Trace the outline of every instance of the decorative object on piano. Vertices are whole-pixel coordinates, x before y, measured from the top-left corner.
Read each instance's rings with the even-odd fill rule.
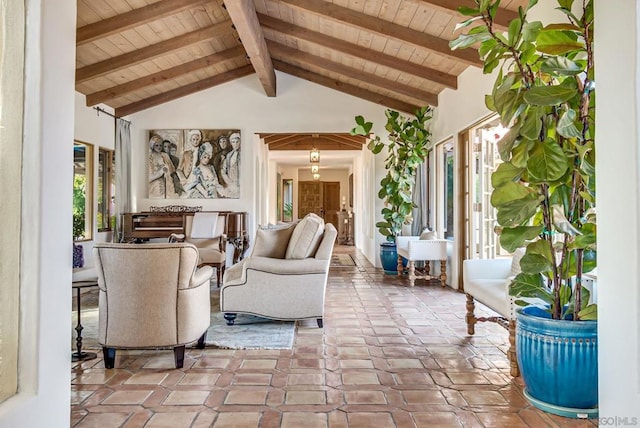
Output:
[[[150,206],[149,212],[158,213],[182,213],[199,212],[203,210],[203,206],[198,206],[192,207],[194,206],[178,205],[171,205],[167,206]]]
[[[148,170],[148,198],[177,199],[195,199],[240,198],[240,155],[241,135],[238,129],[157,129],[148,131],[149,145]]]

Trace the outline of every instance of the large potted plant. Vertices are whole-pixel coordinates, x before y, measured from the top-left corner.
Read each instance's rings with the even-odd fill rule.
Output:
[[[557,0],[557,10],[566,16],[563,22],[545,25],[527,20],[528,13],[538,0],[530,0],[527,8],[522,8],[505,33],[496,31],[493,24],[500,0],[475,0],[476,8],[463,7],[458,10],[468,18],[457,28],[472,28],[449,43],[453,50],[478,45],[484,72],[497,74],[492,93],[486,96],[486,107],[499,114],[502,124],[511,128],[498,145],[502,162],[492,176],[493,191],[490,203],[497,209],[501,246],[512,252],[519,248],[527,248],[520,264],[522,272],[513,279],[509,290],[523,308],[517,314],[516,349],[527,397],[535,406],[560,415],[576,417],[597,417],[597,338],[596,305],[590,301],[589,292],[583,285],[583,275],[596,267],[595,179],[594,118],[595,95],[593,51],[593,0],[583,0],[574,6],[574,0]]]
[[[386,238],[386,242],[381,244],[380,252],[381,262],[385,273],[392,274],[397,274],[397,266],[396,237],[401,233],[403,225],[412,223],[412,212],[415,205],[412,199],[412,193],[415,182],[417,168],[424,160],[427,153],[427,146],[431,133],[426,127],[427,122],[432,119],[432,109],[427,106],[416,110],[414,118],[408,118],[395,111],[388,109],[385,113],[387,120],[385,128],[388,133],[388,141],[384,142],[379,135],[373,135],[367,146],[374,154],[380,154],[386,147],[387,157],[385,161],[386,176],[381,180],[378,197],[384,201],[384,206],[381,213],[384,220],[376,223],[379,232]],[[351,130],[351,134],[371,137],[372,122],[368,122],[361,116],[357,116],[355,120],[356,126]]]

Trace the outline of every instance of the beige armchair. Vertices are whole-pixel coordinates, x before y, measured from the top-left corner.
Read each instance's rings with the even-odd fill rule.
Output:
[[[251,255],[227,270],[220,293],[220,306],[228,325],[233,325],[238,313],[249,314],[280,320],[316,319],[318,326],[323,327],[324,302],[326,285],[331,256],[338,231],[332,224],[324,224],[321,218],[310,214],[296,225],[284,229],[272,230],[258,230]]]
[[[105,368],[114,368],[116,348],[146,348],[173,347],[176,367],[183,368],[185,345],[197,341],[198,348],[203,348],[207,330],[210,324],[210,279],[213,269],[208,266],[197,268],[199,255],[196,246],[186,243],[136,244],[97,243],[93,250],[99,286],[99,323],[98,340],[103,348]]]
[[[184,216],[185,225],[184,226],[185,234],[172,234],[169,239],[169,242],[187,242],[196,246],[199,253],[199,259],[198,266],[208,265],[214,267],[216,271],[217,286],[220,287],[225,268],[226,260],[226,236],[224,235],[226,218],[225,213],[209,212],[203,212]]]

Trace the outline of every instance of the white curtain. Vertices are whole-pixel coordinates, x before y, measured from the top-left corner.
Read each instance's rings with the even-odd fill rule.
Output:
[[[426,170],[427,166],[426,161],[418,166],[416,173],[416,178],[412,196],[412,200],[416,206],[413,210],[412,214],[413,220],[411,224],[411,236],[419,236],[423,230],[428,225],[427,220],[428,210],[427,187],[427,177]]]
[[[116,121],[115,156],[115,167],[116,171],[115,178],[116,185],[115,196],[116,231],[113,235],[114,242],[120,242],[122,239],[122,214],[130,211],[132,206],[131,193],[131,149],[130,122],[119,118]]]

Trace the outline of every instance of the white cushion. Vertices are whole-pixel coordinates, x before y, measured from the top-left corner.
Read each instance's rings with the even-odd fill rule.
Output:
[[[523,248],[517,248],[512,255],[512,260],[510,272],[510,276],[514,277],[520,273],[521,273],[520,261],[525,254],[526,250]]]
[[[291,236],[285,255],[285,259],[303,259],[314,255],[322,237],[324,230],[324,219],[312,213],[304,217],[295,227]]]
[[[472,279],[466,278],[464,284],[465,292],[473,296],[474,299],[484,304],[504,317],[511,318],[510,299],[507,293],[508,285],[511,279]]]
[[[191,238],[212,238],[216,236],[216,228],[218,217],[218,212],[196,212],[193,217],[193,221],[191,227]]]
[[[423,240],[429,240],[436,239],[437,237],[437,235],[435,231],[432,231],[427,228],[425,228],[420,235],[420,239]]]
[[[255,242],[253,248],[252,256],[258,256],[282,259],[285,258],[286,253],[291,236],[294,230],[293,226],[289,224],[289,227],[272,229],[259,229],[257,230]]]

